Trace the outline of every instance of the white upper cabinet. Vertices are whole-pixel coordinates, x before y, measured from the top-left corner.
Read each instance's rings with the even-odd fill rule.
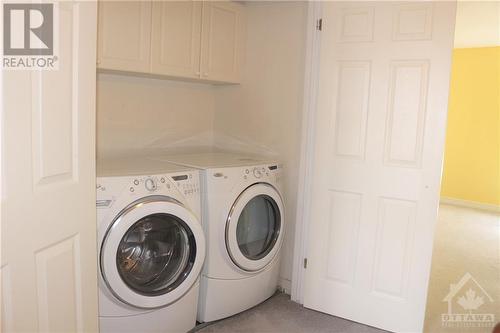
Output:
[[[152,73],[184,77],[200,78],[200,56],[201,34],[202,3],[198,1],[154,1],[153,8],[152,42],[151,46],[152,54]]]
[[[224,83],[239,83],[240,62],[244,41],[244,14],[242,5],[228,1],[144,1],[124,2],[102,1],[99,7],[99,37],[98,68],[131,72],[136,72],[182,78]]]
[[[136,72],[149,72],[151,58],[150,54],[151,36],[151,2],[145,1],[126,1],[122,2],[110,1],[99,1],[99,7],[98,36],[98,68]]]
[[[241,5],[231,2],[222,1],[220,2],[213,2],[209,1],[203,3],[202,40],[202,54],[201,69],[202,77],[214,80],[232,82],[239,82],[241,49],[241,45],[243,40],[242,26],[242,14]]]

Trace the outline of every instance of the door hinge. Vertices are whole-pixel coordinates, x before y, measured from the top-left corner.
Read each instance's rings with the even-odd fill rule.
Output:
[[[305,270],[307,267],[307,258],[304,258],[303,262],[303,266]]]
[[[316,24],[316,28],[318,31],[322,31],[323,22],[321,17],[320,19],[317,20]]]

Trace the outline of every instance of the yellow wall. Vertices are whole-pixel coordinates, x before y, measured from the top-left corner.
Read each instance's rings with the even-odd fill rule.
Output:
[[[442,196],[452,198],[490,204],[500,205],[500,110],[499,106],[500,98],[500,47],[486,47],[482,48],[474,48],[454,49],[453,56],[449,112],[442,190]]]

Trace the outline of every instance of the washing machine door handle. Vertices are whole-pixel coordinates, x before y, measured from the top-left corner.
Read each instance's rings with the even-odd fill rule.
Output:
[[[191,211],[181,204],[168,198],[155,197],[136,202],[118,214],[106,232],[100,251],[100,267],[103,280],[110,291],[118,300],[135,307],[147,309],[163,307],[180,299],[193,285],[198,279],[205,257],[205,237],[199,220]]]
[[[225,234],[226,248],[229,256],[234,264],[243,271],[250,272],[258,272],[264,269],[277,257],[283,241],[284,235],[284,207],[282,198],[277,189],[271,185],[266,183],[258,183],[252,185],[244,190],[238,197],[233,204],[231,208],[226,221]]]

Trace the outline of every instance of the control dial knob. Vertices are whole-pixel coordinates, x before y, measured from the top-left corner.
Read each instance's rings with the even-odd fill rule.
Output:
[[[258,168],[254,168],[253,171],[254,176],[257,178],[261,178],[262,176],[262,171]]]
[[[147,180],[146,178],[144,185],[145,183],[145,188],[149,191],[155,191],[157,188],[156,184],[154,180],[155,179],[149,178]]]

